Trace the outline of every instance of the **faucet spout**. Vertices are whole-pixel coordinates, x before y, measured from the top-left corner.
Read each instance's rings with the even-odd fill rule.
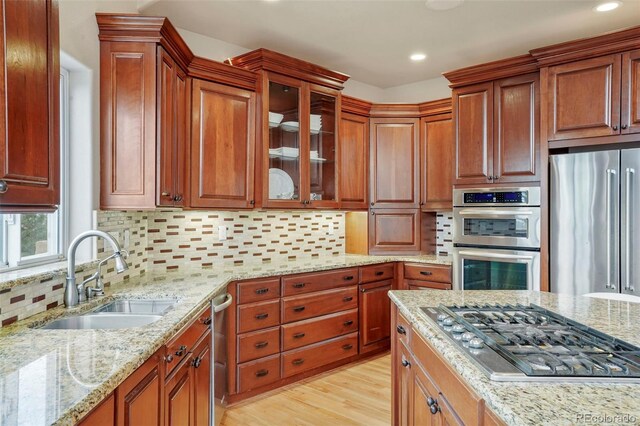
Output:
[[[75,258],[76,254],[76,249],[81,242],[90,237],[97,237],[105,239],[110,245],[114,253],[113,256],[116,263],[116,271],[120,273],[128,269],[128,266],[122,255],[122,251],[118,243],[113,236],[105,232],[97,230],[90,230],[76,236],[69,246],[67,258],[68,262],[68,270],[64,295],[64,302],[66,307],[74,306],[85,299],[84,285],[76,286],[75,270],[76,262]]]

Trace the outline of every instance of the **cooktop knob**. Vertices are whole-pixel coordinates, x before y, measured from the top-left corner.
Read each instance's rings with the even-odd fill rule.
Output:
[[[466,332],[462,334],[462,340],[466,342],[470,341],[471,339],[475,338],[475,334],[474,334],[470,332]]]
[[[449,317],[447,314],[441,313],[437,315],[437,321],[440,322],[444,321],[446,318],[450,318]]]
[[[484,346],[484,342],[482,339],[475,337],[471,339],[470,339],[468,344],[470,348],[479,349],[483,348]]]
[[[466,329],[462,324],[454,324],[452,327],[452,332],[457,333],[463,333],[467,330]]]
[[[446,326],[452,326],[454,323],[455,325],[455,320],[452,318],[448,316],[444,319],[443,318],[442,324]]]

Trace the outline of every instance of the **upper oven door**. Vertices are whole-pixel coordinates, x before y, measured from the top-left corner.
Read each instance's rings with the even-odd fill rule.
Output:
[[[460,207],[453,209],[454,224],[453,231],[453,243],[458,244],[476,246],[511,247],[520,248],[540,248],[540,207]]]

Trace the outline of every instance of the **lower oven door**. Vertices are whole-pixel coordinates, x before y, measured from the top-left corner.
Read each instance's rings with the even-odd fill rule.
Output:
[[[540,253],[535,251],[509,250],[502,249],[484,248],[455,247],[453,253],[454,290],[540,290]]]

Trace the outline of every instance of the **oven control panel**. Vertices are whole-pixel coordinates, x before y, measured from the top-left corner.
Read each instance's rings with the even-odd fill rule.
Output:
[[[512,203],[517,204],[524,204],[528,203],[528,191],[497,191],[493,192],[464,192],[464,204],[508,204]]]

